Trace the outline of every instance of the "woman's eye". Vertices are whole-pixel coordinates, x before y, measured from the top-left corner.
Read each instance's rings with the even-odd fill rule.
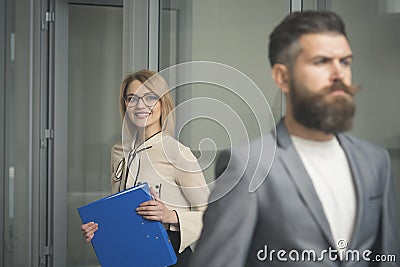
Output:
[[[160,98],[158,96],[154,95],[150,95],[146,96],[146,99],[149,100],[157,100]]]

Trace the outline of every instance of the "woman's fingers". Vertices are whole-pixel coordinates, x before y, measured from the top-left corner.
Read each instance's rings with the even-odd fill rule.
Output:
[[[158,202],[160,201],[151,200],[141,204],[136,210],[139,215],[143,216],[143,218],[150,220],[162,221],[163,215],[163,208],[162,203]]]
[[[144,202],[139,205],[139,207],[143,207],[154,206],[159,206],[161,203],[158,201],[154,200],[151,200]]]
[[[176,213],[173,211],[168,209],[162,202],[153,200],[151,200],[141,204],[138,208],[136,208],[137,213],[146,219],[151,220],[159,221],[165,223],[177,223],[178,219]]]
[[[93,222],[89,222],[89,223],[82,225],[81,228],[84,233],[87,233],[96,231],[98,228],[98,224]]]
[[[84,231],[95,224],[94,222],[91,222],[81,225],[81,230]]]
[[[162,213],[163,209],[161,205],[147,205],[145,206],[139,206],[136,210],[139,215],[144,215],[157,214]]]
[[[142,216],[144,218],[150,220],[162,221],[163,217],[163,210],[158,209],[154,209],[154,207],[150,207],[149,209],[143,210],[138,211],[138,214]]]
[[[90,242],[93,238],[94,236],[94,232],[92,235],[86,238],[86,242]]]
[[[142,217],[148,220],[158,221],[162,222],[162,216],[152,215],[143,215]]]
[[[94,236],[94,234],[98,229],[98,224],[93,222],[91,222],[81,225],[81,229],[83,233],[83,235],[86,239],[87,242],[90,242]]]

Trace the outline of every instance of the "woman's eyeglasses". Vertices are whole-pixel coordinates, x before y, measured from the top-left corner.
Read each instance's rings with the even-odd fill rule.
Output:
[[[125,96],[125,102],[128,107],[134,107],[138,104],[141,99],[145,105],[149,107],[153,107],[157,102],[160,98],[158,95],[152,93],[148,93],[140,97],[134,94],[129,94]]]

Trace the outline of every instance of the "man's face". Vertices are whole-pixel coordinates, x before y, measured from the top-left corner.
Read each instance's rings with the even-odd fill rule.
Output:
[[[344,131],[351,128],[355,109],[352,95],[356,92],[357,88],[351,85],[352,77],[351,71],[352,53],[351,49],[347,40],[343,35],[331,33],[324,33],[320,34],[307,34],[302,36],[299,40],[299,44],[302,49],[294,63],[290,73],[290,84],[289,97],[294,118],[300,123],[309,128],[316,129],[328,133],[334,133]]]

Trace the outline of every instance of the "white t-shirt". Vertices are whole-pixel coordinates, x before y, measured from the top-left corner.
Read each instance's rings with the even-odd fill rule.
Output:
[[[354,184],[349,164],[345,154],[336,137],[328,141],[315,141],[298,137],[298,136],[291,135],[292,142],[302,161],[311,179],[318,196],[322,204],[326,216],[329,223],[332,234],[336,244],[341,239],[349,243],[352,235],[355,222],[356,212],[356,196]]]

